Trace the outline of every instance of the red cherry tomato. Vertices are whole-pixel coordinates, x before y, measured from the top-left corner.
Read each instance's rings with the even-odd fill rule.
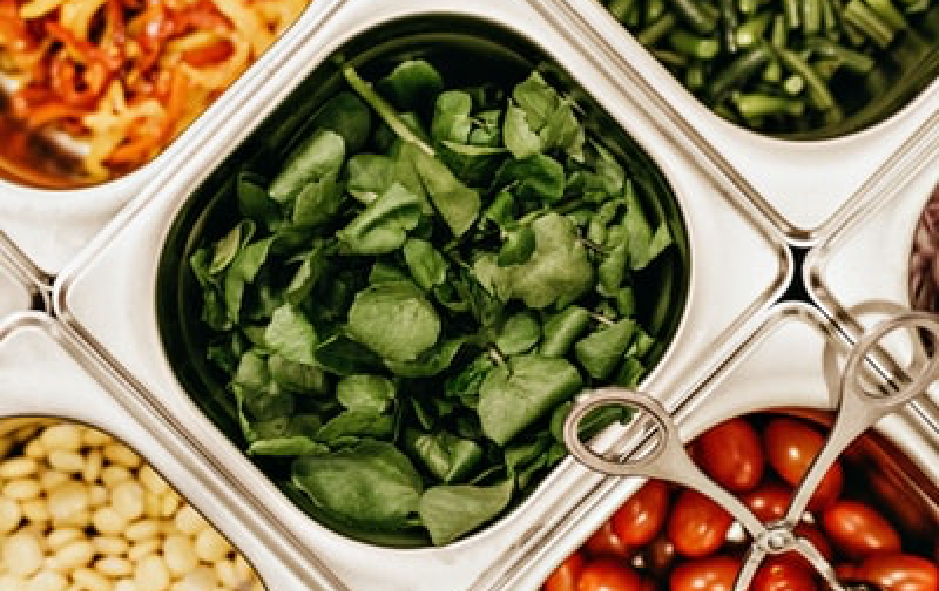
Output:
[[[900,552],[900,537],[895,528],[883,517],[866,503],[842,500],[835,503],[824,512],[822,522],[824,529],[836,547],[851,557],[863,557],[874,552]]]
[[[586,561],[580,552],[574,552],[549,576],[544,585],[543,591],[577,591],[577,583]]]
[[[807,569],[792,561],[773,556],[766,559],[757,572],[750,587],[750,591],[818,591],[814,576],[814,571]]]
[[[613,531],[626,546],[633,547],[642,546],[647,544],[653,540],[664,524],[668,513],[668,501],[669,493],[668,486],[664,481],[651,480],[646,483],[618,509],[611,519]]]
[[[600,556],[604,555],[609,556],[627,557],[629,552],[627,547],[614,531],[612,527],[612,522],[609,520],[587,540],[583,546],[585,550],[594,555]]]
[[[651,582],[642,578],[636,571],[622,563],[611,560],[599,560],[587,564],[582,570],[577,584],[576,591],[653,591],[653,587]]]
[[[792,494],[791,488],[786,485],[775,482],[768,482],[745,494],[741,498],[745,505],[763,522],[771,522],[776,521],[784,517],[791,502]]]
[[[678,566],[673,570],[669,580],[669,591],[732,591],[736,578],[741,566],[740,559],[721,555],[717,555],[688,561]]]
[[[783,480],[793,486],[797,486],[826,441],[825,437],[803,422],[788,418],[776,418],[769,422],[764,432],[764,447],[768,463],[781,476]],[[836,462],[829,469],[818,486],[809,504],[810,511],[822,510],[837,499],[843,487],[844,477],[841,465]]]
[[[857,567],[853,579],[875,585],[884,591],[939,591],[939,570],[936,565],[927,559],[919,556],[905,554],[887,553],[877,553],[869,556]]]
[[[733,521],[731,515],[709,498],[693,490],[683,489],[672,509],[667,528],[668,537],[680,554],[690,557],[702,557],[713,553],[718,550],[723,543],[727,532]]]
[[[749,422],[739,417],[724,422],[714,427],[697,438],[693,445],[696,449],[696,457],[702,470],[723,486],[731,491],[740,492],[751,490],[761,481],[764,469],[764,456],[759,436]]]

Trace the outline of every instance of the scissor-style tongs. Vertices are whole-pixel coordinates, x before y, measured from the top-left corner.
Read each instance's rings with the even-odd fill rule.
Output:
[[[624,388],[614,387],[598,389],[574,405],[564,424],[564,440],[569,450],[579,462],[598,472],[619,476],[635,475],[666,480],[695,490],[711,498],[731,514],[754,540],[737,576],[733,591],[746,591],[765,556],[795,551],[806,558],[818,571],[834,591],[846,591],[838,580],[832,567],[810,541],[794,533],[818,484],[838,457],[856,438],[880,419],[924,392],[937,377],[939,355],[931,355],[914,376],[897,376],[874,387],[871,378],[874,359],[883,359],[882,339],[900,329],[925,332],[934,346],[939,346],[939,317],[927,313],[907,312],[881,323],[868,333],[851,349],[838,387],[839,399],[836,417],[826,443],[797,487],[785,516],[776,522],[763,524],[746,505],[700,470],[693,462],[678,434],[672,418],[659,402],[646,394]],[[610,405],[628,407],[636,411],[630,424],[641,428],[641,443],[624,455],[620,449],[615,456],[597,454],[578,438],[578,428],[582,419],[593,410]]]

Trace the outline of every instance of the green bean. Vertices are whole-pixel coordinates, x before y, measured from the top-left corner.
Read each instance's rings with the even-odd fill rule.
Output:
[[[649,46],[653,45],[672,30],[676,24],[676,18],[673,13],[666,13],[661,17],[636,35],[636,40],[644,46]]]
[[[805,87],[804,79],[800,76],[796,75],[791,75],[783,82],[782,87],[785,92],[790,95],[797,95],[801,93]]]
[[[805,102],[788,97],[784,97],[760,94],[747,94],[737,93],[731,98],[737,109],[744,118],[749,120],[753,118],[784,114],[796,117],[803,115],[805,110]]]
[[[755,13],[761,6],[767,3],[766,0],[738,0],[737,2],[740,12],[745,15],[751,15]]]
[[[646,3],[644,19],[644,23],[652,23],[660,19],[666,12],[665,0],[648,0]]]
[[[802,0],[802,27],[806,36],[813,36],[821,30],[822,16],[822,11],[821,0]]]
[[[682,19],[692,27],[697,32],[704,35],[708,34],[714,31],[717,25],[717,15],[716,11],[712,12],[707,8],[709,5],[702,3],[697,0],[670,0],[673,7]]]
[[[894,30],[886,23],[870,8],[861,0],[851,0],[846,7],[844,13],[844,18],[849,22],[856,27],[867,37],[881,47],[886,47],[891,43],[895,34]]]
[[[612,0],[607,6],[608,11],[619,21],[625,21],[629,12],[633,8],[636,3],[636,0]]]
[[[704,64],[699,61],[695,61],[687,70],[685,80],[685,85],[690,89],[694,91],[703,87],[705,83],[705,73]]]
[[[765,12],[750,18],[737,29],[737,42],[740,47],[748,47],[753,45],[758,41],[764,38],[765,32],[772,18],[771,13]]]
[[[786,49],[782,49],[778,52],[783,64],[794,74],[800,75],[805,81],[810,99],[814,106],[820,110],[825,111],[832,109],[836,106],[834,98],[826,83],[811,66],[802,58],[793,52]]]
[[[839,32],[840,28],[838,19],[834,4],[834,0],[821,0],[822,4],[822,12],[824,28],[829,39],[837,40],[839,36]]]
[[[783,7],[786,20],[790,29],[798,29],[801,25],[801,8],[798,0],[783,0]]]
[[[778,13],[774,18],[773,22],[773,26],[771,34],[771,41],[773,46],[777,48],[782,48],[787,46],[788,42],[788,34],[785,17]]]
[[[716,56],[720,48],[719,42],[715,39],[699,37],[680,29],[672,31],[669,35],[669,42],[673,49],[680,54],[690,57],[707,60],[712,59]]]
[[[652,53],[659,61],[668,66],[679,68],[687,66],[688,62],[688,58],[684,56],[671,51],[659,49],[654,49]]]
[[[774,83],[779,83],[782,79],[782,69],[778,61],[775,60],[770,62],[764,70],[762,78],[765,82]]]
[[[728,64],[713,80],[708,90],[708,95],[718,103],[730,90],[744,85],[749,78],[768,63],[772,56],[772,50],[766,42],[759,42]]]
[[[889,26],[895,30],[899,30],[907,28],[907,24],[902,15],[896,8],[890,0],[866,0],[867,5]]]
[[[721,12],[721,20],[723,37],[726,50],[732,54],[736,53],[738,49],[736,37],[736,31],[739,25],[737,10],[734,0],[719,0]]]
[[[867,73],[873,68],[875,64],[874,60],[870,57],[822,38],[813,38],[808,41],[806,45],[816,55],[822,57],[835,59],[850,70],[859,73]]]

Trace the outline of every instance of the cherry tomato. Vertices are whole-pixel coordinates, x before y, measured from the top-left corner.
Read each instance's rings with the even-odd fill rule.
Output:
[[[792,499],[792,489],[786,485],[775,482],[768,482],[745,494],[741,498],[745,505],[763,522],[771,522],[776,521],[784,517]]]
[[[716,555],[686,562],[676,567],[669,578],[669,591],[732,591],[738,573],[741,567],[741,559],[720,555]]]
[[[683,489],[672,509],[667,528],[668,537],[680,554],[690,557],[702,557],[713,553],[720,548],[733,521],[733,517],[711,499],[693,490]]]
[[[875,510],[864,502],[844,500],[835,503],[824,512],[822,519],[823,527],[835,546],[849,556],[862,557],[875,552],[900,552],[900,537],[895,528]]]
[[[803,422],[788,418],[776,418],[769,422],[764,432],[764,447],[768,463],[789,485],[797,486],[826,441],[825,437]],[[836,462],[829,468],[811,499],[808,507],[813,511],[822,510],[837,499],[843,487],[844,475],[840,463]]]
[[[665,522],[668,511],[668,499],[669,493],[668,486],[664,481],[651,480],[646,483],[618,509],[611,519],[613,531],[625,545],[632,547],[642,546],[650,542],[660,530]]]
[[[935,564],[925,558],[913,555],[893,553],[876,553],[866,557],[854,572],[854,579],[875,585],[884,591],[939,591],[939,570]]]
[[[734,418],[717,425],[697,438],[693,445],[697,451],[696,455],[700,468],[717,482],[731,491],[740,492],[751,490],[761,481],[764,469],[764,456],[759,436],[749,422],[741,418]]]
[[[766,559],[757,572],[750,587],[750,591],[818,591],[814,576],[814,571],[807,569],[792,561],[773,556]]]
[[[650,570],[656,575],[662,575],[670,570],[677,558],[676,551],[674,545],[664,533],[660,533],[651,543],[646,546],[645,551],[643,555]]]
[[[653,591],[653,586],[651,582],[642,578],[634,569],[619,562],[607,559],[588,563],[582,570],[577,584],[576,591]]]
[[[575,552],[567,557],[561,565],[549,576],[544,585],[543,591],[577,591],[577,583],[586,561],[580,552]]]
[[[594,555],[602,555],[624,557],[629,556],[629,551],[627,547],[614,531],[612,527],[612,522],[608,521],[587,540],[584,545],[584,549]]]

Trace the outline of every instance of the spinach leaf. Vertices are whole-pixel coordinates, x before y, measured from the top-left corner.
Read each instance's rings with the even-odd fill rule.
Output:
[[[315,504],[344,521],[378,529],[392,529],[406,525],[410,517],[417,512],[423,489],[422,480],[406,456],[391,443],[372,441],[364,441],[355,447],[326,455],[301,456],[294,461],[292,467],[292,483],[309,496]]]
[[[371,114],[366,105],[356,95],[346,91],[342,91],[325,103],[312,122],[312,129],[318,129],[329,130],[341,136],[345,144],[347,153],[355,153],[361,150],[367,141],[371,128]]]
[[[331,178],[334,182],[338,175],[338,170],[342,163],[345,155],[345,142],[341,136],[329,130],[319,130],[302,143],[289,155],[282,171],[273,179],[269,192],[272,199],[282,204],[295,200],[299,194],[310,186],[319,186]],[[306,200],[313,200],[313,196],[308,196]]]
[[[387,360],[400,361],[412,361],[436,343],[441,329],[441,322],[434,308],[419,289],[409,282],[383,283],[369,287],[357,294],[349,311],[347,330],[350,336]]]
[[[464,338],[457,338],[438,342],[436,346],[424,351],[415,360],[386,359],[385,364],[391,371],[400,376],[412,378],[427,377],[439,374],[449,367],[465,342]]]
[[[366,436],[379,439],[391,437],[393,424],[391,415],[381,414],[368,410],[347,410],[326,422],[319,430],[316,435],[317,440],[327,444],[338,441],[343,442],[350,436],[362,437]]]
[[[424,60],[409,60],[397,65],[388,76],[379,81],[376,87],[378,91],[390,99],[397,108],[403,110],[413,110],[422,108],[444,90],[444,82],[438,71]]]
[[[594,379],[601,379],[606,377],[616,368],[626,352],[636,330],[636,323],[630,319],[624,319],[597,331],[576,343],[574,347],[577,360]]]
[[[302,313],[296,309],[293,305],[288,303],[275,310],[270,323],[264,333],[264,340],[269,349],[283,356],[286,360],[305,365],[314,365],[313,351],[316,344],[316,335],[313,327]]]
[[[252,283],[266,261],[272,242],[270,237],[244,246],[238,252],[230,264],[225,274],[224,285],[224,300],[228,318],[234,322],[238,321],[240,313],[246,284]]]
[[[379,195],[388,189],[394,180],[395,170],[395,163],[389,156],[370,154],[359,154],[349,158],[346,164],[347,183],[346,187],[350,194],[363,204],[368,205],[377,199]]]
[[[510,479],[499,484],[487,487],[468,485],[436,486],[427,490],[420,498],[418,510],[422,522],[428,530],[435,545],[444,545],[476,529],[494,518],[505,509],[511,499],[514,489],[514,484]]]
[[[406,263],[415,281],[422,289],[429,290],[436,286],[441,285],[446,281],[447,263],[443,256],[427,241],[413,238],[409,238],[404,244],[403,251]]]
[[[513,184],[513,194],[519,199],[524,202],[549,205],[559,202],[563,197],[565,181],[564,170],[559,162],[548,156],[538,154],[519,159],[507,159],[497,172],[495,181],[496,185]]]
[[[543,417],[557,405],[575,395],[582,386],[581,377],[576,368],[564,359],[552,358],[529,354],[509,358],[507,365],[494,368],[480,387],[478,412],[485,435],[498,444],[503,446],[520,432]]]
[[[672,242],[671,235],[666,223],[662,222],[655,231],[654,236],[648,222],[642,210],[636,194],[631,184],[627,184],[625,195],[627,206],[627,212],[623,222],[628,238],[630,269],[635,270],[642,270]]]
[[[382,365],[381,359],[370,350],[359,343],[349,338],[343,332],[336,332],[321,340],[314,352],[314,356],[317,366],[331,373],[339,375],[349,375],[359,373],[366,373],[380,369]]]
[[[506,320],[496,341],[496,345],[502,354],[511,355],[528,351],[537,344],[541,336],[541,327],[534,315],[529,312],[519,312]]]
[[[480,208],[480,198],[478,192],[463,185],[442,162],[432,157],[420,153],[414,162],[416,170],[434,206],[447,223],[455,236],[461,236],[470,228],[478,215]]]
[[[589,326],[591,319],[590,313],[582,307],[574,305],[570,305],[549,317],[544,326],[544,337],[540,349],[541,354],[550,357],[560,357],[566,354],[578,336],[584,332]]]
[[[473,125],[471,117],[472,99],[467,92],[456,90],[441,92],[437,97],[431,128],[431,137],[438,142],[450,141],[464,144],[468,141]]]
[[[407,447],[436,478],[448,484],[466,479],[482,459],[483,455],[483,448],[473,440],[463,439],[446,432],[434,434],[421,432],[414,430],[409,430],[406,435],[405,440]]]

